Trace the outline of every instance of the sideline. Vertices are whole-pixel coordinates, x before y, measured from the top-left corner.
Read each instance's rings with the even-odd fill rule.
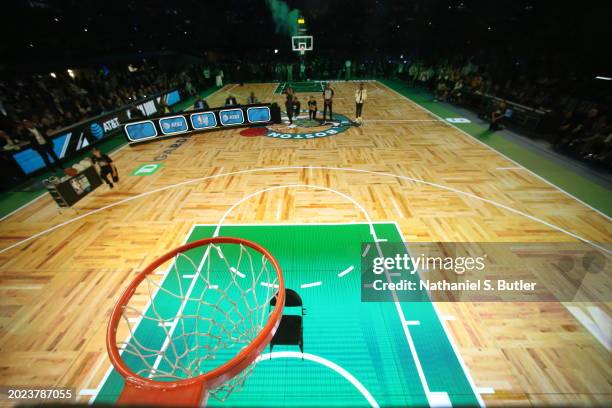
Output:
[[[44,188],[33,194],[33,198],[29,199],[25,203],[17,198],[9,198],[0,200],[7,202],[7,213],[3,215],[0,214],[0,222],[1,222],[23,209],[34,203],[46,195],[46,191]],[[226,86],[214,90],[215,86],[210,87],[203,91],[199,92],[199,95],[203,97],[208,98],[221,91],[223,91]],[[194,97],[191,97],[181,102],[177,103],[177,105],[183,105],[188,104],[184,108],[178,111],[184,111],[190,109],[193,105]],[[128,144],[125,140],[123,143],[107,154],[111,156],[128,145]],[[112,142],[113,140],[122,136],[117,133],[116,135],[102,142],[97,146]],[[10,188],[5,194],[25,193],[26,192],[14,191]],[[71,162],[79,157],[79,161],[87,154],[81,154],[68,161]],[[210,94],[206,95],[206,93],[212,91]],[[11,201],[15,201],[14,205]],[[41,181],[43,176],[41,174]]]
[[[524,169],[540,180],[558,190],[608,219],[612,221],[608,213],[612,213],[612,206],[609,199],[609,191],[587,179],[527,150],[522,147],[493,134],[490,135],[491,143],[487,143],[480,139],[473,128],[483,132],[487,130],[476,124],[470,123],[465,125],[466,131],[455,124],[449,122],[432,110],[433,106],[427,106],[417,101],[416,95],[408,96],[410,89],[404,84],[396,80],[381,80],[377,82],[392,92],[451,127],[498,154],[522,169]],[[435,105],[435,111],[441,114],[447,115],[443,106]],[[542,176],[532,169],[536,164]],[[449,111],[448,115],[453,116],[455,112]],[[519,160],[525,164],[516,161]]]
[[[393,177],[398,179],[411,181],[422,184],[438,188],[482,201],[534,221],[586,243],[607,253],[612,253],[612,251],[601,244],[596,243],[570,231],[534,216],[501,203],[486,198],[473,193],[436,183],[424,180],[392,173],[350,168],[346,168],[326,166],[282,166],[278,167],[256,168],[216,174],[188,180],[159,188],[138,194],[101,207],[60,223],[54,226],[16,242],[4,248],[0,249],[1,254],[30,241],[64,226],[89,216],[131,201],[135,200],[163,191],[212,179],[234,175],[285,170],[290,170],[309,169],[335,171],[343,171],[357,173],[372,174],[382,176]]]

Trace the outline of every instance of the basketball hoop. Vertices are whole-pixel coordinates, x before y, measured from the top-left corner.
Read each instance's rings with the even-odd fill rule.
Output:
[[[106,344],[112,364],[125,381],[125,386],[116,404],[198,406],[205,405],[209,395],[223,401],[235,390],[241,387],[252,371],[253,364],[271,340],[280,322],[285,300],[284,280],[278,262],[266,249],[253,242],[239,238],[218,237],[204,239],[180,246],[157,259],[136,276],[122,294],[112,312],[107,332]],[[130,336],[127,342],[117,341],[118,335]],[[270,312],[269,303],[276,297],[276,305]]]
[[[306,51],[313,51],[313,36],[305,35],[300,35],[296,36],[292,36],[292,51],[299,52],[300,56],[305,55]]]

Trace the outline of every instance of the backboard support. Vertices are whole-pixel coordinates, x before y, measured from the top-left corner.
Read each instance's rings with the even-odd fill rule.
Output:
[[[313,51],[313,36],[292,36],[292,50],[301,54],[299,55],[304,55],[308,51]]]

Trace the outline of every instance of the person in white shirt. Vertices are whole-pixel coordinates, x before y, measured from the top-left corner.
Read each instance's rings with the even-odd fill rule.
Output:
[[[217,74],[215,77],[215,82],[217,87],[222,87],[223,85],[223,71],[218,69]]]
[[[355,91],[356,111],[356,122],[361,123],[362,121],[361,115],[362,117],[363,104],[367,97],[367,91],[364,87],[364,83],[360,83],[359,88]]]

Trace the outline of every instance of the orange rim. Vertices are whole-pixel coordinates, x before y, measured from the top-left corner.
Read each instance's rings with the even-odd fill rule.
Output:
[[[279,325],[285,301],[285,288],[281,269],[276,259],[263,247],[251,241],[239,238],[227,237],[215,237],[195,241],[176,248],[157,259],[139,273],[124,291],[113,309],[107,330],[106,343],[111,362],[117,371],[124,377],[125,381],[139,388],[151,389],[160,391],[192,386],[196,384],[204,385],[204,390],[215,388],[237,375],[255,361],[271,340]],[[117,327],[122,316],[123,306],[127,304],[141,282],[158,267],[178,254],[194,248],[211,244],[240,244],[251,248],[263,254],[272,265],[278,276],[278,282],[277,303],[266,324],[251,343],[233,358],[220,366],[204,374],[191,378],[166,382],[157,381],[140,376],[133,372],[124,362],[117,347]]]

